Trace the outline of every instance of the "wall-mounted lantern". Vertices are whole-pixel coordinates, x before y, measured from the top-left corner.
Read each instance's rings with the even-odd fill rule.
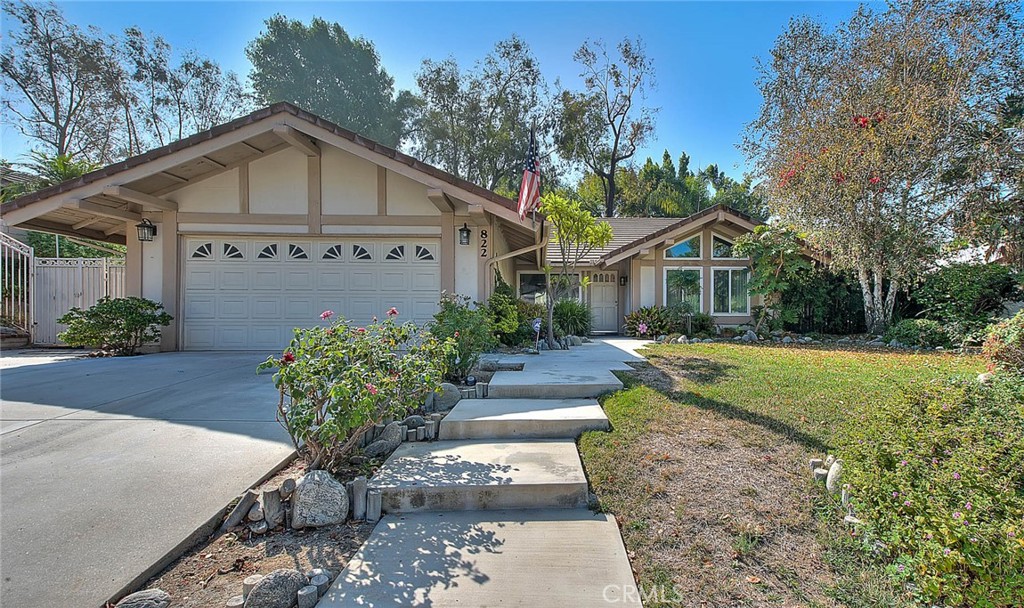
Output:
[[[462,228],[458,229],[459,245],[463,246],[467,246],[470,244],[471,230],[468,226],[465,222]]]
[[[623,275],[619,277],[619,285],[622,286],[626,286],[627,284],[628,277],[625,275]]]
[[[144,218],[141,223],[137,224],[136,226],[138,234],[138,240],[141,242],[149,242],[153,240],[157,232],[157,228],[148,218]]]

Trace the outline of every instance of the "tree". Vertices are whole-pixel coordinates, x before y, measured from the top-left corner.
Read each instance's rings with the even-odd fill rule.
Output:
[[[383,67],[372,42],[362,38],[351,38],[339,24],[314,17],[308,26],[279,14],[265,21],[266,29],[246,47],[246,54],[253,66],[249,78],[257,104],[267,105],[280,101],[288,101],[351,130],[388,146],[397,147],[407,135],[408,115],[416,101],[408,91],[395,93],[394,80]]]
[[[416,156],[457,176],[492,190],[500,186],[511,189],[522,175],[525,147],[531,125],[538,125],[541,141],[550,124],[545,96],[547,88],[536,59],[527,44],[516,36],[496,43],[493,50],[470,70],[463,70],[451,56],[443,61],[425,60],[416,76],[422,102],[415,120],[414,152]]]
[[[786,307],[780,295],[812,268],[803,254],[802,236],[791,226],[767,225],[757,226],[753,232],[742,235],[736,239],[733,249],[734,256],[751,258],[751,275],[748,287],[751,293],[761,294],[764,298],[764,305],[757,317],[754,331],[758,332],[765,321],[775,318],[782,324],[795,322],[798,317],[798,311]]]
[[[992,165],[991,152],[973,147],[965,133],[996,122],[1000,104],[1022,81],[1020,23],[1008,3],[898,0],[879,14],[862,5],[839,29],[829,32],[809,18],[795,19],[774,46],[771,62],[760,64],[759,88],[764,99],[759,117],[748,128],[744,146],[763,181],[771,213],[807,232],[809,242],[827,253],[834,267],[852,270],[858,278],[865,303],[865,321],[869,331],[882,332],[891,321],[896,296],[935,255],[949,210],[993,187],[1005,187],[1004,178],[991,172],[984,181],[950,180],[947,175],[961,167],[965,149],[986,160],[979,165]]]
[[[604,189],[604,210],[607,217],[614,216],[617,198],[616,185],[617,170],[622,162],[631,158],[653,130],[654,110],[641,105],[645,91],[654,85],[654,70],[641,42],[624,38],[617,46],[618,58],[613,60],[602,41],[585,42],[574,54],[575,61],[581,65],[584,90],[580,92],[564,91],[560,94],[559,114],[556,143],[561,156],[568,161],[581,164],[600,178]]]
[[[107,44],[96,29],[83,30],[67,22],[55,4],[16,3],[4,0],[3,13],[14,26],[6,32],[8,39],[0,56],[0,71],[3,77],[5,121],[13,122],[23,135],[42,144],[56,157],[81,157],[100,162],[111,160],[118,118],[115,101],[110,92],[110,79],[116,63]]]
[[[556,301],[572,293],[573,289],[587,286],[585,281],[575,282],[572,277],[579,262],[595,249],[606,246],[611,240],[613,236],[611,227],[608,223],[599,221],[577,201],[558,194],[549,192],[542,197],[540,208],[553,228],[553,236],[559,252],[560,260],[558,271],[553,277],[551,265],[545,266],[547,293],[546,301],[547,307],[548,346],[554,349],[554,333],[553,312]]]

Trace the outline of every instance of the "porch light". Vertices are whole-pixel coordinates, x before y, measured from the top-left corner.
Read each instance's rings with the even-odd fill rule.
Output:
[[[623,275],[619,277],[619,285],[622,286],[626,286],[627,284],[628,277],[624,275]]]
[[[467,246],[470,244],[471,230],[468,226],[468,224],[464,223],[463,227],[458,229],[459,241],[460,246]]]
[[[153,240],[157,232],[156,226],[147,218],[144,218],[141,223],[137,224],[136,226],[138,234],[138,240],[142,242],[149,242]]]

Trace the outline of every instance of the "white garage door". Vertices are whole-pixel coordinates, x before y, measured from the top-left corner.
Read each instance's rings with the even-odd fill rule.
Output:
[[[293,336],[293,328],[319,325],[321,312],[328,310],[362,325],[374,317],[383,318],[390,307],[398,308],[400,321],[413,320],[420,323],[430,320],[436,311],[440,293],[439,241],[428,239],[361,239],[201,238],[187,237],[184,268],[183,345],[184,350],[256,350],[281,351]]]

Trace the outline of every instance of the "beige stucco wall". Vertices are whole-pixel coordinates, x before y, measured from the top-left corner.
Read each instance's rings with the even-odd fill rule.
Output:
[[[322,213],[344,215],[377,215],[377,165],[336,148],[327,144],[322,144],[321,168],[322,190]]]
[[[481,265],[478,261],[480,240],[480,226],[471,226],[471,237],[469,246],[459,245],[456,237],[455,252],[455,269],[454,280],[456,293],[468,296],[475,301],[479,300],[484,297],[479,290],[479,282],[478,278]],[[463,223],[455,222],[460,228]]]
[[[308,176],[307,157],[300,151],[290,148],[252,162],[249,167],[249,208],[251,213],[296,214],[305,214],[308,209]]]
[[[427,187],[423,184],[388,170],[387,175],[387,215],[440,215],[440,211],[427,197]]]
[[[233,213],[239,210],[238,202],[239,198],[239,178],[237,169],[233,169],[188,186],[168,194],[166,198],[177,203],[181,212]]]

